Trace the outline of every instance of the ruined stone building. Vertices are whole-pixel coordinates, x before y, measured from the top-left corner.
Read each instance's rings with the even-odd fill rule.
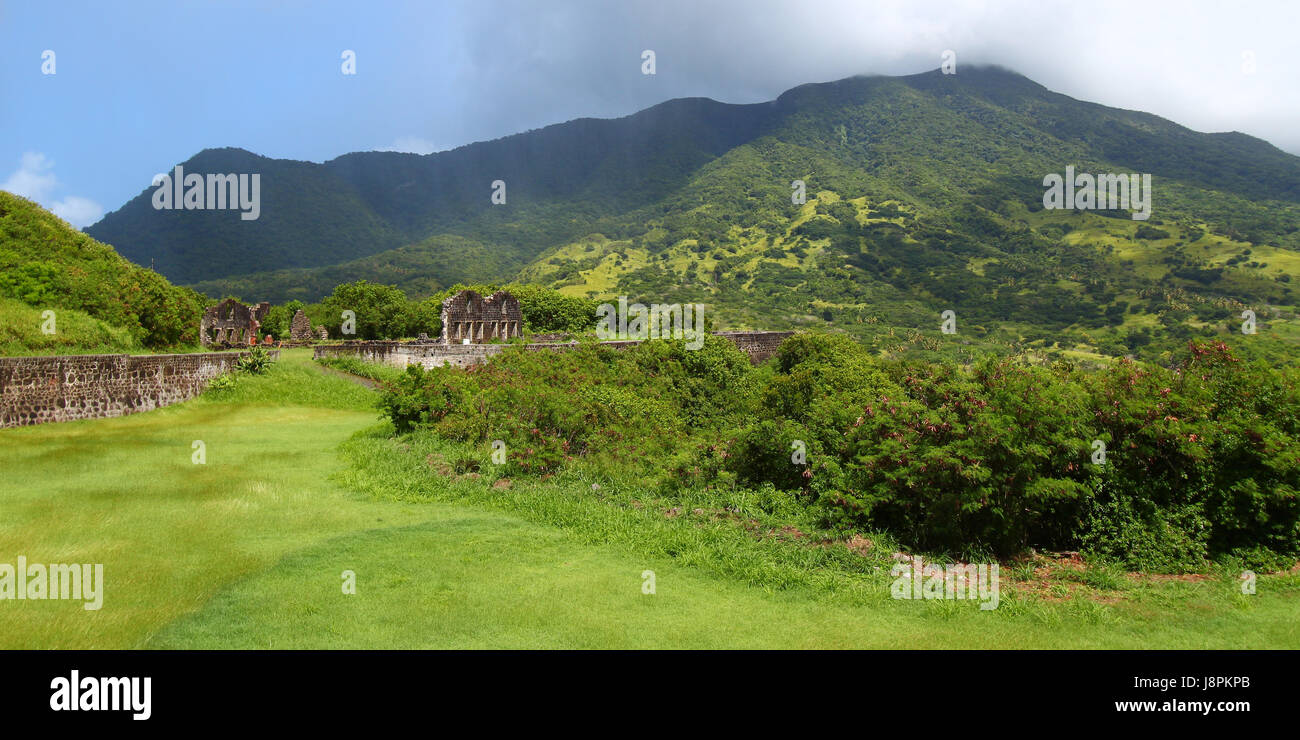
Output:
[[[295,313],[291,321],[290,330],[290,338],[293,340],[313,340],[313,332],[308,318],[302,309],[298,309]]]
[[[247,306],[234,299],[227,299],[206,310],[201,322],[200,339],[203,346],[247,346],[250,342],[250,338],[257,338],[261,323],[266,317],[270,309],[269,302],[262,302],[255,306]]]
[[[445,344],[462,344],[466,338],[472,344],[485,343],[495,338],[508,339],[522,336],[522,316],[518,300],[507,291],[498,291],[486,299],[473,290],[465,290],[443,301],[441,314],[442,322],[441,342]]]

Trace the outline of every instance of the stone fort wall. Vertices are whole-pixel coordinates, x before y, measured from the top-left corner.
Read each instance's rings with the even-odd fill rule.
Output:
[[[464,367],[484,363],[488,357],[503,351],[507,344],[446,344],[430,342],[370,341],[351,341],[339,344],[319,345],[314,348],[314,358],[352,357],[363,361],[403,368],[413,364],[428,368],[446,366]],[[783,341],[794,333],[789,331],[732,331],[714,333],[730,340],[740,349],[748,354],[752,363],[758,364],[771,357]],[[535,343],[522,345],[527,351],[562,351],[574,347],[577,343]],[[640,344],[639,339],[601,342],[605,347],[626,348]]]
[[[192,398],[202,392],[213,377],[232,370],[242,352],[214,352],[208,353],[152,355],[96,355],[17,357],[0,357],[0,428],[90,418],[113,417],[159,408]]]

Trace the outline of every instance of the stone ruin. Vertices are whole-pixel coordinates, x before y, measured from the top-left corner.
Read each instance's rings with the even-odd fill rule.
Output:
[[[442,322],[441,343],[446,344],[463,344],[467,338],[470,344],[486,343],[495,338],[509,339],[522,336],[522,316],[518,300],[507,291],[498,291],[486,299],[473,290],[465,290],[443,301],[441,314]]]
[[[291,321],[290,330],[290,339],[299,341],[306,340],[310,341],[313,337],[313,332],[310,322],[305,313],[302,309],[298,309],[295,313]]]
[[[259,303],[255,306],[247,306],[234,299],[227,299],[205,310],[200,329],[200,343],[206,347],[222,346],[233,347],[246,346],[257,341],[261,323],[266,317],[270,309],[270,304],[266,302]]]

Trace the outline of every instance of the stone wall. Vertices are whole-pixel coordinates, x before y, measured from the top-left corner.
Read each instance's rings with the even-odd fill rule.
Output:
[[[757,364],[762,363],[774,355],[781,344],[787,338],[793,335],[793,331],[722,331],[714,334],[729,339],[742,351],[749,355],[752,363]]]
[[[353,357],[366,362],[389,365],[401,368],[406,366],[405,353],[401,352],[403,343],[398,341],[372,340],[373,341],[353,340],[337,344],[319,345],[314,346],[313,357],[318,359],[325,357]]]
[[[503,351],[507,344],[471,344],[467,345],[388,341],[352,341],[339,344],[319,345],[314,350],[314,357],[353,357],[364,361],[401,368],[411,365],[419,365],[429,368],[450,365],[463,367],[480,364],[488,357]],[[779,345],[794,332],[752,332],[715,332],[716,335],[729,339],[750,356],[751,363],[757,364],[771,357]],[[561,351],[575,347],[577,343],[534,343],[522,345],[528,351]],[[605,341],[600,344],[618,349],[630,348],[639,344],[638,340]]]
[[[216,352],[210,353],[155,355],[95,355],[28,357],[0,357],[0,428],[79,419],[118,416],[155,409],[192,398],[202,392],[211,378],[231,370],[242,352]],[[278,358],[279,353],[272,350],[271,355]]]
[[[463,367],[480,364],[489,356],[500,352],[508,345],[502,344],[470,344],[466,345],[388,341],[369,341],[360,340],[327,345],[317,345],[314,349],[314,358],[339,357],[351,357],[367,362],[387,365],[398,368],[404,368],[410,365],[421,365],[427,368],[448,365]]]

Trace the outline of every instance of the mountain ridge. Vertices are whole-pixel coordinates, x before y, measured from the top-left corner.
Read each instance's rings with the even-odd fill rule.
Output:
[[[736,325],[783,329],[813,321],[864,333],[868,318],[910,327],[941,307],[960,309],[1008,343],[1052,340],[1117,354],[1147,341],[1141,332],[1204,332],[1226,306],[1288,307],[1296,305],[1289,281],[1300,276],[1300,159],[1247,134],[1197,132],[1158,116],[1075,100],[1006,69],[965,67],[958,75],[859,76],[798,86],[765,103],[731,104],[704,98],[677,98],[616,119],[583,118],[428,155],[356,151],[319,164],[259,158],[252,153],[205,149],[185,166],[264,166],[262,219],[242,223],[229,212],[153,212],[144,193],[87,231],[126,254],[208,294],[311,301],[354,279],[393,283],[419,297],[453,285],[529,279],[581,296],[625,295],[707,302]],[[1044,211],[1043,178],[1072,164],[1078,172],[1153,174],[1154,217],[1142,230],[1126,211]],[[807,205],[791,204],[791,183],[806,182]],[[506,181],[506,204],[491,204],[492,182]],[[1174,319],[1204,303],[1190,330]],[[1174,296],[1157,305],[1143,296]]]

